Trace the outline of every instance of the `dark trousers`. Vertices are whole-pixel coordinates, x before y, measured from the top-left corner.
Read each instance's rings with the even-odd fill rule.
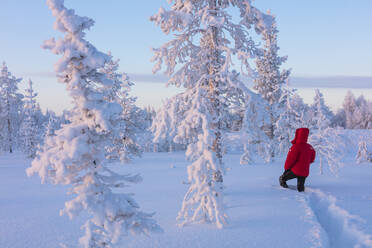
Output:
[[[299,192],[305,191],[304,190],[304,185],[306,178],[307,177],[299,176],[295,175],[291,170],[286,170],[283,174],[282,176],[282,180],[285,182],[292,179],[297,178],[297,188]]]

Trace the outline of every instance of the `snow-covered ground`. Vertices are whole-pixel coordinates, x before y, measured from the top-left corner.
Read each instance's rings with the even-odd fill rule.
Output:
[[[229,224],[221,230],[212,225],[204,224],[178,227],[175,219],[180,209],[183,197],[188,187],[184,183],[187,179],[186,169],[187,163],[182,152],[175,153],[148,153],[128,165],[119,165],[121,172],[140,173],[145,180],[141,183],[128,188],[128,192],[133,192],[143,211],[156,212],[155,217],[163,229],[164,233],[147,236],[129,236],[121,247],[175,247],[179,248],[204,247],[237,247],[280,248],[327,247],[331,248],[372,247],[372,164],[363,164],[357,165],[351,155],[345,158],[345,167],[341,169],[338,177],[334,177],[326,171],[325,175],[319,175],[318,161],[312,165],[310,175],[306,182],[307,187],[304,194],[290,189],[283,189],[278,186],[278,177],[282,172],[283,157],[272,164],[239,165],[240,154],[230,154],[225,157],[225,165],[230,168],[225,177],[225,199],[226,211],[229,216]],[[84,234],[80,227],[84,221],[84,215],[71,221],[65,216],[59,216],[59,210],[63,208],[64,202],[68,197],[66,193],[68,189],[64,187],[45,184],[41,185],[38,176],[26,177],[25,169],[30,165],[30,160],[24,160],[22,154],[0,155],[0,248],[33,248],[78,247],[78,239]],[[288,185],[295,185],[297,181],[291,180]]]

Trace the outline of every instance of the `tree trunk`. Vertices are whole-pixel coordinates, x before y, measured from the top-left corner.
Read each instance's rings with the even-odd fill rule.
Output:
[[[159,144],[158,143],[154,143],[153,148],[153,152],[156,152],[154,153],[158,152],[158,148]]]
[[[216,155],[218,162],[221,168],[222,162],[222,135],[221,131],[222,127],[220,118],[221,112],[221,104],[219,100],[219,92],[218,90],[219,86],[219,82],[211,75],[214,75],[219,66],[219,53],[217,48],[218,44],[218,31],[216,27],[210,27],[209,40],[209,47],[211,52],[210,56],[209,75],[213,77],[208,80],[209,90],[209,97],[212,103],[213,108],[212,111],[218,119],[217,123],[212,124],[215,131],[215,139],[213,143],[212,150]],[[216,0],[209,0],[209,8],[211,12],[211,15],[216,15],[217,5]],[[217,182],[223,182],[223,176],[221,170],[216,170],[213,175],[213,179]]]
[[[174,150],[174,144],[171,140],[169,143],[169,147],[168,152],[170,153],[174,152],[175,148]]]
[[[11,122],[10,118],[11,120],[10,108],[9,97],[10,99],[9,94],[9,92],[7,92],[7,103],[6,101],[7,109],[7,119],[8,135],[9,151],[11,154],[12,152],[12,137],[11,126]]]
[[[270,106],[270,131],[269,135],[270,141],[272,144],[271,143],[271,148],[269,149],[271,149],[270,153],[272,160],[273,160],[275,156],[275,152],[273,143],[274,137],[274,130],[275,120],[273,112],[272,106]]]
[[[8,136],[9,148],[9,152],[12,153],[12,145],[11,130],[11,123],[9,117],[7,122],[8,124]]]

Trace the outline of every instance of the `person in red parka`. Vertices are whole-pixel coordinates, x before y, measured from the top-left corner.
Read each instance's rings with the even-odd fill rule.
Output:
[[[300,128],[296,130],[296,131],[294,140],[290,142],[293,144],[288,153],[284,168],[285,170],[283,174],[279,178],[279,182],[281,187],[288,188],[286,181],[292,179],[297,178],[297,188],[299,192],[304,192],[304,185],[306,177],[309,175],[309,170],[310,164],[314,162],[315,158],[315,151],[311,145],[307,143],[307,141],[309,134],[309,128]]]

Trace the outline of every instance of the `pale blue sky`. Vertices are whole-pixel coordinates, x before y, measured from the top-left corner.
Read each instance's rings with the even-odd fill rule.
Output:
[[[276,15],[279,29],[279,43],[281,55],[288,55],[288,60],[284,67],[292,69],[292,75],[305,77],[352,76],[372,77],[371,63],[372,59],[372,14],[372,0],[317,0],[309,1],[287,0],[255,0],[255,6],[264,11],[270,9],[272,13]],[[68,105],[68,99],[63,86],[56,82],[53,71],[53,65],[58,58],[40,47],[44,39],[62,35],[53,29],[54,18],[43,0],[0,0],[0,61],[6,61],[10,69],[15,75],[23,77],[26,85],[26,79],[31,78],[35,83],[35,88],[39,93],[39,100],[43,108],[49,108],[59,111]],[[65,0],[66,6],[70,8],[74,8],[79,15],[85,15],[93,18],[96,22],[95,26],[87,33],[87,39],[102,51],[111,51],[115,58],[120,58],[121,70],[131,74],[144,75],[151,74],[152,65],[150,48],[159,46],[172,37],[163,34],[159,28],[149,21],[149,16],[157,12],[160,6],[168,7],[167,0],[130,1],[116,0]],[[144,80],[138,75],[138,80],[133,92],[138,98],[138,102],[142,105],[159,105],[160,99],[175,93],[174,89],[165,89],[163,84]],[[330,103],[334,107],[340,104],[340,93],[328,93],[329,98],[335,98]],[[300,93],[306,98],[311,98],[309,93]],[[354,88],[355,84],[351,80],[350,88]],[[366,88],[372,88],[372,83]],[[332,87],[339,87],[333,83]],[[330,86],[324,85],[324,89]]]

